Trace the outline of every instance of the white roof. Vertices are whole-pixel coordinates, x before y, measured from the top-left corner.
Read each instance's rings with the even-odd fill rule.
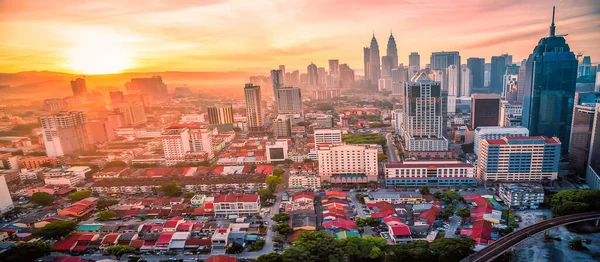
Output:
[[[190,232],[175,232],[172,237],[171,240],[185,240],[189,238]]]

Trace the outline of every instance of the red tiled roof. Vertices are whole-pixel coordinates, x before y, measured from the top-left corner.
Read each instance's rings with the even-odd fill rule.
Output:
[[[138,239],[134,240],[132,240],[130,244],[128,245],[134,248],[138,249],[142,247],[144,243],[144,240]]]
[[[403,222],[399,219],[401,218],[393,217],[387,217],[383,219],[386,224],[389,223],[401,223]]]
[[[70,251],[77,252],[82,252],[86,250],[88,246],[88,243],[90,242],[86,242],[82,243],[77,243],[77,245]]]
[[[61,240],[58,241],[53,244],[53,247],[55,251],[70,251],[73,246],[77,243],[78,239],[81,235],[82,234],[72,234],[65,239]]]
[[[259,195],[257,194],[236,194],[228,195],[216,194],[214,198],[214,203],[235,202],[254,202],[258,201]]]
[[[410,236],[411,234],[410,230],[408,226],[404,224],[401,225],[391,226],[390,225],[391,233],[395,236]]]
[[[159,244],[169,244],[175,232],[168,232],[160,234],[158,238],[156,243]]]
[[[358,228],[355,223],[354,221],[343,219],[337,219],[339,220],[335,221],[326,222],[322,225],[326,228],[330,227],[334,227],[346,229],[351,230],[357,230]]]
[[[310,192],[298,192],[294,194],[293,199],[295,201],[302,198],[306,198],[310,200],[314,201],[314,193]]]
[[[342,191],[338,191],[330,190],[332,191],[327,191],[326,194],[327,197],[345,197],[348,195],[344,192]]]
[[[474,222],[472,226],[473,231],[478,230],[484,230],[491,231],[493,227],[491,222],[484,220],[479,220],[475,222]]]
[[[199,239],[189,238],[191,239],[187,239],[185,243],[185,246],[211,246],[212,244],[211,238]]]
[[[163,228],[176,228],[178,221],[179,220],[170,220],[165,222]]]
[[[97,234],[82,234],[78,239],[78,241],[92,241],[96,235]]]
[[[419,215],[419,217],[425,219],[427,224],[431,225],[432,224],[434,223],[437,216],[441,210],[442,209],[438,206],[435,205],[430,208],[430,209],[423,212]]]
[[[237,262],[237,258],[223,255],[217,255],[215,256],[210,257],[205,261],[208,262]]]
[[[185,222],[187,223],[182,223],[178,225],[176,230],[182,232],[186,231],[190,231],[192,228],[194,224],[193,222]]]
[[[116,243],[116,241],[121,234],[117,233],[112,233],[107,235],[103,238],[103,239],[101,243],[103,245],[111,245],[115,243]]]

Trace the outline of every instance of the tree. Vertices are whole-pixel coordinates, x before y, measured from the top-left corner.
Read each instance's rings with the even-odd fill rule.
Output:
[[[256,215],[255,217],[257,220],[261,220],[264,218],[260,215]]]
[[[464,218],[469,217],[470,217],[470,212],[469,208],[465,207],[463,208],[461,208],[457,210],[456,215]]]
[[[450,217],[454,215],[454,212],[455,206],[451,204],[449,204],[442,210],[438,213],[438,218],[445,220],[449,219]]]
[[[195,196],[197,194],[194,192],[187,192],[182,196],[185,198],[191,198]]]
[[[571,245],[569,245],[571,249],[578,250],[583,250],[588,249],[583,245],[583,241],[581,237],[576,237],[568,243]]]
[[[367,217],[366,219],[365,217],[365,221],[367,224],[368,225],[372,227],[376,227],[380,225],[381,224],[381,220],[380,220],[376,218],[371,217]]]
[[[126,254],[136,253],[136,249],[132,247],[125,245],[114,245],[107,248],[106,248],[104,252],[110,255],[115,256],[117,260],[120,260],[123,255]]]
[[[289,221],[290,217],[287,213],[277,213],[279,214],[275,214],[271,219],[276,222],[280,223]]]
[[[286,238],[286,237],[280,234],[277,234],[277,235],[273,237],[272,241],[274,242],[281,243],[285,242]]]
[[[431,194],[429,188],[426,186],[422,186],[419,191],[421,195],[429,195]]]
[[[280,168],[275,168],[273,171],[273,176],[276,176],[281,177],[284,173],[284,171]]]
[[[600,198],[600,190],[576,189],[572,189],[570,190],[565,190],[561,191],[553,196],[552,197],[549,202],[550,209],[555,217],[561,216],[569,214],[573,214],[585,212],[598,211],[600,210],[600,201],[596,201]]]
[[[258,251],[262,250],[266,242],[265,240],[259,239],[257,241],[251,245],[250,251]]]
[[[289,167],[290,165],[294,163],[294,161],[290,159],[285,159],[284,162],[285,165]]]
[[[57,240],[63,237],[68,235],[75,230],[77,226],[77,222],[73,221],[67,221],[57,220],[45,225],[45,226],[34,231],[34,235],[41,238],[46,239],[50,239]]]
[[[112,218],[116,217],[116,213],[113,211],[109,210],[105,210],[98,213],[97,216],[100,220],[108,220]]]
[[[336,244],[335,238],[320,230],[319,231],[304,231],[299,234],[293,244],[294,248],[286,248],[283,254],[284,261],[321,262],[319,261],[343,261],[344,251],[340,246]]]
[[[46,206],[54,202],[54,198],[51,194],[44,192],[35,192],[37,193],[33,193],[31,200],[34,203],[40,205]]]
[[[158,191],[163,193],[167,195],[168,196],[175,196],[179,194],[180,192],[180,186],[174,181],[169,183],[161,185],[158,190]]]
[[[304,163],[311,163],[315,162],[311,159],[307,158],[308,159],[304,159],[303,162]]]
[[[236,242],[233,242],[230,246],[226,248],[226,253],[229,254],[238,254],[243,252],[244,248],[242,245]]]
[[[470,238],[441,238],[437,239],[431,243],[430,247],[434,254],[436,254],[440,261],[459,261],[471,254],[475,245],[475,241]]]
[[[294,230],[287,224],[289,223],[279,223],[272,226],[273,231],[275,231],[279,233],[279,234],[286,235],[292,232]]]
[[[39,258],[49,255],[53,250],[52,246],[42,241],[37,241],[33,242],[27,242],[21,243],[16,246],[0,256],[0,261],[35,261]]]
[[[271,190],[267,189],[259,189],[258,192],[259,195],[262,200],[270,199],[275,198],[275,196]]]
[[[358,217],[357,216],[354,221],[357,227],[362,227],[360,228],[367,226],[367,223],[365,219]]]
[[[356,197],[358,202],[362,204],[365,204],[365,202],[364,198],[368,196],[364,194],[356,194],[355,197]]]
[[[108,209],[110,206],[118,204],[120,202],[119,200],[107,199],[99,199],[97,205],[96,204],[96,209],[101,210]]]
[[[277,253],[267,253],[269,254],[264,254],[258,257],[257,256],[256,262],[284,262],[283,257],[281,254]]]
[[[83,191],[78,191],[68,195],[68,198],[73,201],[78,201],[86,198],[90,196],[93,193],[89,190],[81,190]]]
[[[462,198],[458,192],[451,190],[440,192],[442,191],[438,191],[434,193],[434,197],[436,198],[445,204],[455,203],[459,201]]]
[[[282,184],[285,182],[284,179],[278,176],[273,175],[268,177],[267,178],[265,182],[268,186],[269,188],[272,192],[275,191],[275,187],[280,184]]]
[[[104,168],[117,167],[126,167],[128,166],[126,162],[118,160],[114,160],[116,161],[107,162],[104,166]]]
[[[377,159],[378,161],[387,160],[388,158],[388,157],[385,153],[381,153],[381,152],[377,154]]]

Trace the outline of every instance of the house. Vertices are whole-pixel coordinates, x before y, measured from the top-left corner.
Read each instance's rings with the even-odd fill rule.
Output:
[[[165,232],[161,234],[160,234],[158,238],[154,247],[154,250],[168,250],[170,246],[172,237],[176,233],[174,232]]]
[[[58,215],[66,216],[70,216],[79,218],[85,216],[95,210],[95,206],[97,203],[98,199],[93,197],[89,197],[82,200],[76,202],[72,204],[68,207],[59,211],[58,210]]]
[[[352,230],[358,230],[358,228],[355,223],[354,221],[343,219],[338,219],[336,220],[323,223],[323,227],[327,229],[330,229],[337,230],[337,229],[349,231]]]
[[[220,194],[216,194],[214,197],[214,203],[213,201],[215,215],[223,217],[229,215],[251,215],[258,214],[260,209],[260,198],[258,194],[232,194],[228,195]]]
[[[104,249],[105,248],[116,244],[117,242],[117,240],[121,234],[119,233],[110,233],[112,234],[107,234],[102,240],[101,244],[100,249]]]
[[[79,225],[76,230],[80,233],[98,233],[100,232],[100,228],[104,225],[102,224],[82,224],[84,225]]]
[[[173,219],[166,221],[163,226],[163,232],[175,232],[177,231],[177,227],[181,224],[184,223],[184,220],[180,218],[173,218]]]
[[[425,202],[424,198],[421,194],[412,192],[373,192],[368,194],[368,196],[364,198],[365,202],[366,203],[387,202],[393,204],[419,204]]]
[[[211,239],[213,249],[223,249],[228,245],[228,241],[229,229],[227,228],[218,228],[214,233]]]
[[[245,232],[239,231],[230,231],[227,238],[228,245],[233,243],[237,243],[243,246],[245,246]]]
[[[212,243],[212,240],[209,238],[190,238],[186,240],[184,248],[187,249],[197,249],[204,248],[209,250],[210,251]]]
[[[175,232],[172,237],[171,240],[171,242],[169,248],[172,249],[184,249],[185,247],[186,240],[189,238],[190,234],[190,232]]]
[[[295,230],[301,229],[308,230],[316,230],[317,222],[317,216],[314,212],[313,210],[296,210],[298,211],[294,211],[290,212],[290,221],[291,227]]]
[[[389,231],[390,236],[392,237],[392,241],[396,244],[409,242],[412,241],[412,235],[410,229],[407,225],[403,224],[399,224],[401,225],[388,225]]]
[[[190,200],[192,206],[196,207],[200,207],[204,205],[207,198],[207,196],[203,194],[195,194]]]

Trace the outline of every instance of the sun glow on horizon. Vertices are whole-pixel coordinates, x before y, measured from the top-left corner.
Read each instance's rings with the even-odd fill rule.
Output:
[[[132,53],[123,43],[112,43],[108,41],[85,41],[74,46],[67,51],[68,67],[75,71],[85,74],[111,74],[121,72],[132,67]]]

